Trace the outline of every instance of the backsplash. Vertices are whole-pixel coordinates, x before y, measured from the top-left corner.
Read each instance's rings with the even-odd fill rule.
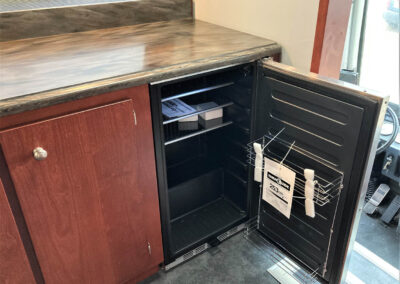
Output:
[[[6,41],[59,34],[85,31],[106,28],[139,24],[152,22],[169,20],[192,17],[192,0],[140,0],[137,1],[91,5],[44,9],[15,12],[6,12],[0,13],[0,41]]]

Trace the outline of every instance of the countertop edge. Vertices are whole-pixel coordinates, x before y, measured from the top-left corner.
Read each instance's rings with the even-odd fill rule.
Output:
[[[189,74],[241,64],[250,62],[281,52],[281,48],[278,44],[274,43],[269,45],[261,46],[249,49],[198,60],[135,73],[130,74],[67,87],[28,95],[10,98],[0,101],[0,117],[23,112],[84,98],[102,94],[118,90],[163,80],[173,79],[173,78]]]

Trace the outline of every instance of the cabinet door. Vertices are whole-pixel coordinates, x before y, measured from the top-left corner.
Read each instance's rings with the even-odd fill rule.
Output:
[[[323,206],[315,205],[316,217],[312,218],[305,215],[304,199],[294,199],[290,219],[279,213],[276,209],[265,202],[261,202],[260,219],[260,230],[275,243],[299,260],[326,280],[336,284],[340,276],[359,197],[374,157],[374,146],[376,149],[376,131],[379,120],[382,121],[387,99],[348,87],[338,81],[322,79],[315,74],[304,74],[294,71],[292,67],[267,60],[259,63],[258,74],[258,87],[256,95],[254,133],[255,138],[268,134],[272,136],[284,129],[279,138],[286,141],[290,146],[293,142],[307,156],[312,156],[328,167],[343,173],[343,186],[339,195]]]
[[[44,278],[47,283],[124,283],[130,280],[134,281],[145,275],[150,270],[154,270],[163,260],[160,221],[148,93],[139,93],[136,97],[136,101],[128,100],[28,125],[2,132],[0,137],[7,164],[20,202]],[[37,152],[36,160],[32,152],[40,146],[43,150]]]
[[[0,283],[7,284],[24,284],[35,283],[32,271],[19,234],[17,226],[10,207],[1,181],[0,182]]]

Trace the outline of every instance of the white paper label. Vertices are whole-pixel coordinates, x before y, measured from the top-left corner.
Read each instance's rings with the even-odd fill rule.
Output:
[[[262,198],[271,205],[288,218],[290,218],[292,203],[295,180],[296,173],[288,168],[274,161],[264,157],[264,167],[263,190],[263,194]]]
[[[189,105],[188,105],[181,100],[179,99],[172,99],[174,100],[167,101],[162,103],[162,114],[170,118],[175,117],[187,115],[196,111],[196,109],[195,109]]]

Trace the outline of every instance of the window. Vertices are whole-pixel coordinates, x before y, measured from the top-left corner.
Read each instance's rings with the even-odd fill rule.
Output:
[[[342,65],[341,79],[349,82],[356,83],[365,88],[378,91],[383,94],[390,95],[390,101],[396,104],[400,104],[399,97],[399,25],[400,17],[399,0],[354,0],[352,9],[347,36]]]

